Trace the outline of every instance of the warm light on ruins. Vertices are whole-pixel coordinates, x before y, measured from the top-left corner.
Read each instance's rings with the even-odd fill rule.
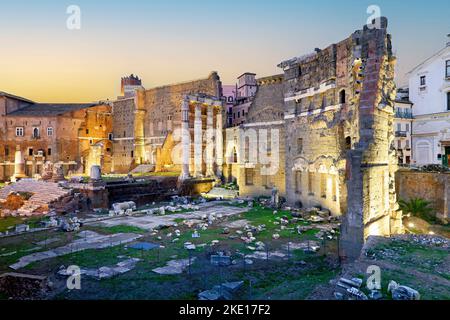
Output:
[[[281,300],[378,300],[447,300],[450,296],[449,271],[450,149],[450,44],[448,30],[449,1],[437,0],[407,4],[383,0],[371,5],[352,0],[315,2],[287,0],[248,1],[168,0],[136,1],[78,1],[69,5],[44,0],[25,4],[18,0],[3,3],[0,9],[2,38],[0,65],[0,300],[81,300],[142,300],[147,311],[163,308],[164,315],[178,318],[279,317]],[[48,313],[63,316],[74,309],[65,307],[62,313],[50,307]],[[172,300],[167,307],[155,301],[163,300]],[[134,312],[136,306],[121,309]]]

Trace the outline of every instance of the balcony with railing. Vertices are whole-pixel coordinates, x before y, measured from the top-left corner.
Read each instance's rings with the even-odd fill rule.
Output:
[[[406,139],[407,135],[407,131],[396,131],[395,133],[395,137],[405,137]]]
[[[405,111],[396,111],[395,116],[396,118],[407,119],[413,119],[413,116],[411,111],[403,112]]]

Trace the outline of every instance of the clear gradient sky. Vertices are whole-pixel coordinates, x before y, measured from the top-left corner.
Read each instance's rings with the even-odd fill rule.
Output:
[[[446,34],[450,33],[450,0],[319,0],[145,0],[111,1],[102,0],[35,0],[0,0],[0,90],[23,96],[41,102],[85,102],[116,97],[120,91],[120,77],[133,73],[142,77],[145,88],[205,77],[213,70],[218,71],[224,84],[234,84],[236,76],[249,70],[263,76],[281,72],[276,66],[280,61],[311,52],[316,47],[322,48],[345,38],[367,22],[367,7],[372,4],[380,6],[381,14],[389,18],[389,31],[393,36],[394,51],[398,58],[398,81],[400,85],[405,83],[404,73],[443,47],[446,42]],[[73,4],[80,6],[82,15],[81,30],[71,31],[66,28],[66,8]]]

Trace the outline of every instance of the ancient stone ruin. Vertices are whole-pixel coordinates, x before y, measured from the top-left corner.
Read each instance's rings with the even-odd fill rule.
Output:
[[[286,150],[286,179],[286,196],[290,204],[300,203],[304,206],[315,206],[326,207],[335,215],[343,215],[341,230],[341,257],[356,258],[369,235],[389,235],[402,232],[402,222],[396,201],[394,180],[397,167],[393,143],[394,139],[393,127],[395,90],[394,77],[395,58],[392,54],[391,37],[387,32],[387,19],[381,18],[381,29],[366,27],[353,33],[349,38],[309,55],[289,60],[279,64],[285,73],[285,106]]]

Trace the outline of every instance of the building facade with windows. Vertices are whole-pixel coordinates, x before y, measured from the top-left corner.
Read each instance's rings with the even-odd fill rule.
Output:
[[[223,94],[222,92],[223,97],[222,97],[225,102],[226,118],[226,126],[230,128],[233,124],[233,107],[236,101],[237,93],[237,85],[224,85],[222,86]]]
[[[157,172],[165,171],[180,172],[183,168],[180,163],[180,133],[183,123],[182,108],[184,99],[189,95],[210,96],[217,100],[223,98],[222,85],[218,72],[211,72],[207,77],[200,79],[146,89],[139,83],[134,92],[120,98],[112,103],[113,107],[113,147],[114,151],[112,163],[113,171],[117,173],[127,173],[141,165],[152,165]],[[189,128],[194,129],[196,115],[203,119],[205,131],[211,118],[210,110],[215,109],[212,118],[216,119],[220,109],[221,121],[226,121],[221,108],[204,107],[200,114],[196,113],[194,103],[189,105]],[[122,79],[132,78],[133,76]]]
[[[239,186],[239,196],[270,196],[274,187],[284,198],[286,189],[285,182],[285,148],[283,74],[261,78],[257,80],[258,88],[245,116],[245,123],[237,127],[227,128],[225,138],[225,164],[223,172],[227,182],[236,181]]]
[[[48,104],[36,103],[27,99],[0,91],[0,180],[9,180],[14,174],[14,168],[17,151],[25,164],[25,173],[29,178],[42,173],[45,162],[58,163],[62,165],[66,175],[69,171],[81,173],[88,173],[93,164],[102,165],[103,171],[108,172],[110,167],[111,151],[112,144],[108,138],[112,130],[111,106],[102,103],[82,104]]]
[[[409,81],[409,98],[413,104],[413,129],[412,140],[413,163],[417,165],[438,164],[448,165],[450,154],[450,41],[444,48],[417,66],[408,73]]]
[[[413,104],[407,99],[397,99],[395,102],[395,116],[394,120],[395,140],[394,144],[397,152],[398,161],[400,165],[406,165],[411,163],[412,159],[412,150],[411,152],[412,141],[411,137],[412,133],[412,122],[413,124],[412,108]]]
[[[247,72],[237,78],[237,86],[236,88],[237,94],[235,102],[232,113],[232,126],[236,126],[244,124],[246,121],[246,117],[249,111],[249,109],[255,96],[258,86],[256,78],[256,74]]]

